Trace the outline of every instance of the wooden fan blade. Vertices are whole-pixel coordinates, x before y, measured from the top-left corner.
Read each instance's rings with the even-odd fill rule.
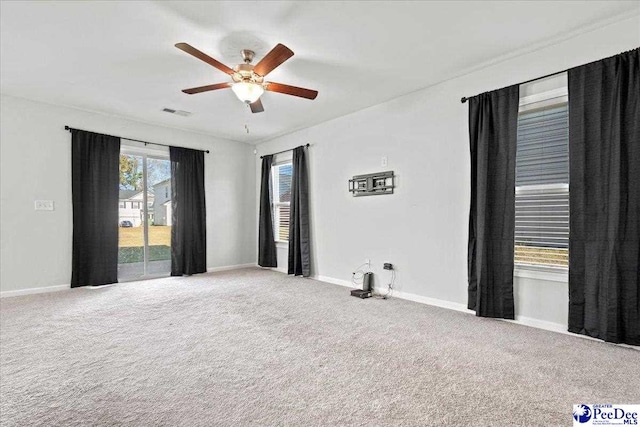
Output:
[[[309,99],[313,100],[317,97],[318,93],[317,91],[304,88],[297,87],[283,84],[271,82],[266,82],[265,87],[266,90],[269,91],[281,93]]]
[[[258,99],[258,100],[250,104],[250,106],[252,113],[259,113],[264,111],[264,108],[262,104],[261,99]]]
[[[195,94],[203,92],[210,91],[227,88],[231,87],[232,83],[228,82],[230,83],[221,83],[191,88],[182,90],[182,92],[186,93],[187,94]]]
[[[227,66],[186,43],[176,43],[175,47],[203,61],[225,73],[231,75],[235,74],[235,71]]]
[[[265,76],[274,69],[283,63],[295,54],[287,47],[282,44],[278,44],[255,66],[253,71],[257,74],[261,76]]]

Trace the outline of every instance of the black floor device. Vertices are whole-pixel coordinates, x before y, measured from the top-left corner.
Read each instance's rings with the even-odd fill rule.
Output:
[[[355,289],[353,290],[351,290],[351,296],[359,297],[359,298],[363,299],[371,297],[371,291],[367,290]]]
[[[351,291],[351,296],[358,297],[362,299],[368,298],[372,296],[373,284],[372,280],[374,274],[370,272],[363,273],[363,289],[355,289]]]

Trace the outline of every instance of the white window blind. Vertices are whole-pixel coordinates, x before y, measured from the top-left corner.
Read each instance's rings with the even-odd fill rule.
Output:
[[[288,242],[289,236],[290,205],[291,195],[292,169],[292,163],[278,164],[272,167],[273,198],[273,207],[274,229],[275,237],[276,241],[284,242]]]
[[[568,267],[569,211],[568,106],[565,102],[557,104],[520,112],[518,122],[516,168],[516,186],[515,263],[520,266],[543,266]]]

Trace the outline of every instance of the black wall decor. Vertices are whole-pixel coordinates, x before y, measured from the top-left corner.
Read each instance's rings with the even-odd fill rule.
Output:
[[[353,195],[354,197],[376,195],[393,194],[395,186],[394,171],[387,171],[385,172],[381,172],[355,176],[349,180],[349,190]]]

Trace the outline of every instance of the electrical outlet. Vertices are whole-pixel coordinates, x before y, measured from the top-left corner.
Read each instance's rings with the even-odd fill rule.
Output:
[[[381,159],[381,165],[382,167],[386,167],[388,163],[388,160],[386,156],[383,156]]]
[[[54,201],[50,200],[36,200],[35,203],[35,210],[48,211],[53,211],[54,209]]]

